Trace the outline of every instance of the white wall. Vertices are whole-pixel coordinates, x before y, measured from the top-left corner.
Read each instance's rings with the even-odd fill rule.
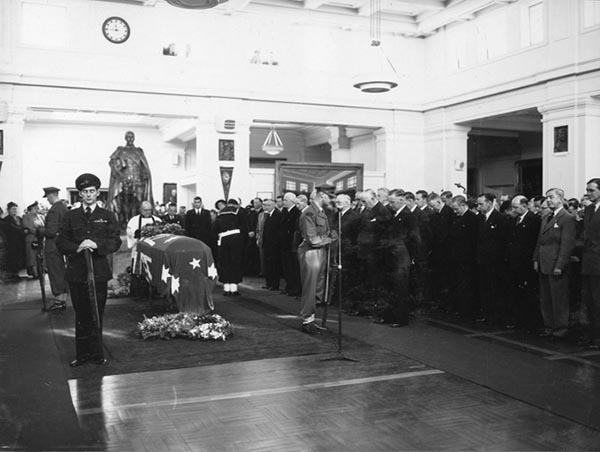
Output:
[[[24,128],[23,161],[25,172],[22,194],[13,194],[26,203],[41,199],[43,194],[42,187],[55,186],[61,189],[61,196],[66,197],[66,189],[75,187],[75,179],[82,173],[89,172],[96,174],[101,180],[103,188],[108,188],[110,175],[109,158],[116,148],[125,144],[123,136],[127,130],[132,130],[136,135],[135,144],[143,149],[152,172],[153,194],[155,201],[163,202],[163,183],[177,182],[183,169],[172,165],[172,152],[181,152],[182,146],[163,142],[157,129],[143,128],[126,128],[118,126],[94,126],[78,124],[48,124],[28,123]]]

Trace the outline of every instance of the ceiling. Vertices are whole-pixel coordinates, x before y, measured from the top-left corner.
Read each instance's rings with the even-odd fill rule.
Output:
[[[381,18],[381,32],[392,33],[409,37],[428,37],[447,24],[474,19],[482,10],[512,3],[517,0],[228,0],[211,9],[211,12],[229,15],[248,13],[264,14],[276,16],[288,16],[298,23],[316,23],[334,26],[349,30],[358,29],[369,29],[372,3],[376,2],[380,4]],[[142,7],[155,7],[164,4],[163,0],[99,0],[117,3],[136,4]]]

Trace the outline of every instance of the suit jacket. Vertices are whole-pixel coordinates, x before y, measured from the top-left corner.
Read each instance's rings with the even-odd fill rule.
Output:
[[[269,213],[265,213],[262,237],[262,248],[269,253],[279,253],[283,242],[283,214],[276,207],[269,216]]]
[[[297,251],[297,243],[294,248],[294,244],[297,239],[295,236],[297,230],[298,220],[300,216],[300,212],[297,207],[293,206],[290,210],[284,209],[285,213],[283,215],[282,223],[283,231],[282,236],[283,244],[283,248],[285,252],[293,252]]]
[[[387,228],[392,216],[391,212],[378,201],[372,208],[365,210],[362,216],[357,240],[359,257],[363,255],[371,254],[377,249],[385,247],[382,242],[385,238]]]
[[[447,261],[448,255],[450,248],[450,239],[449,241],[450,231],[455,215],[451,208],[446,205],[444,205],[440,212],[434,212],[431,218],[432,220],[432,250],[436,261]]]
[[[423,209],[417,206],[413,213],[417,219],[417,223],[419,228],[419,234],[421,238],[421,254],[428,256],[431,252],[433,231],[432,230],[433,227],[432,222],[432,217],[434,213],[432,209],[427,206]]]
[[[174,218],[170,218],[169,214],[166,214],[160,218],[165,224],[177,224],[183,227],[183,219],[177,214],[172,217]]]
[[[450,249],[449,258],[451,262],[475,265],[476,261],[477,241],[478,228],[479,224],[477,215],[468,209],[462,216],[455,216],[450,231]]]
[[[356,251],[357,238],[361,220],[361,215],[355,210],[349,209],[341,215],[341,250],[343,254],[355,253]],[[338,216],[333,224],[336,231],[338,230]]]
[[[508,257],[509,265],[513,271],[522,272],[527,272],[531,271],[532,266],[531,264],[537,241],[541,223],[541,219],[536,215],[530,212],[527,212],[522,222],[519,223],[519,216],[511,222],[511,226],[509,238]]]
[[[596,212],[595,205],[590,205],[585,209],[583,222],[584,226],[583,237],[584,237],[582,257],[582,275],[600,275],[600,207]]]
[[[191,237],[198,239],[209,245],[213,240],[211,231],[212,225],[211,219],[209,211],[203,208],[198,215],[194,209],[188,210],[186,213],[185,220],[186,234]]]
[[[404,267],[409,267],[416,256],[416,252],[421,244],[421,240],[418,228],[417,220],[413,213],[405,206],[401,211],[393,216],[389,222],[387,242],[389,249],[389,254],[391,258],[391,262],[395,268]]]
[[[554,268],[560,269],[564,272],[568,265],[570,258],[575,246],[576,226],[574,217],[563,208],[551,218],[548,216],[542,220],[540,231],[534,254],[534,261],[538,262],[540,271],[544,274],[552,275]]]
[[[493,209],[487,221],[485,215],[480,215],[478,229],[477,252],[477,264],[497,265],[505,262],[507,256],[507,252],[509,229],[509,221],[506,216]]]

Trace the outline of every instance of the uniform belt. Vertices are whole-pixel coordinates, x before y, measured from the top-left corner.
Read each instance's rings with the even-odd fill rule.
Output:
[[[218,234],[218,241],[217,245],[220,246],[221,246],[221,242],[222,238],[233,235],[239,234],[241,233],[240,229],[232,229],[234,230],[229,230]]]

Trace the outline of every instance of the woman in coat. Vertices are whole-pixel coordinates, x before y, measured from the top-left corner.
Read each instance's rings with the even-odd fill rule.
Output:
[[[10,281],[17,281],[19,277],[19,271],[25,267],[25,236],[27,231],[23,225],[21,217],[17,216],[18,210],[18,205],[13,202],[8,202],[7,207],[8,214],[4,219],[5,225],[6,247],[7,259],[5,280]]]

